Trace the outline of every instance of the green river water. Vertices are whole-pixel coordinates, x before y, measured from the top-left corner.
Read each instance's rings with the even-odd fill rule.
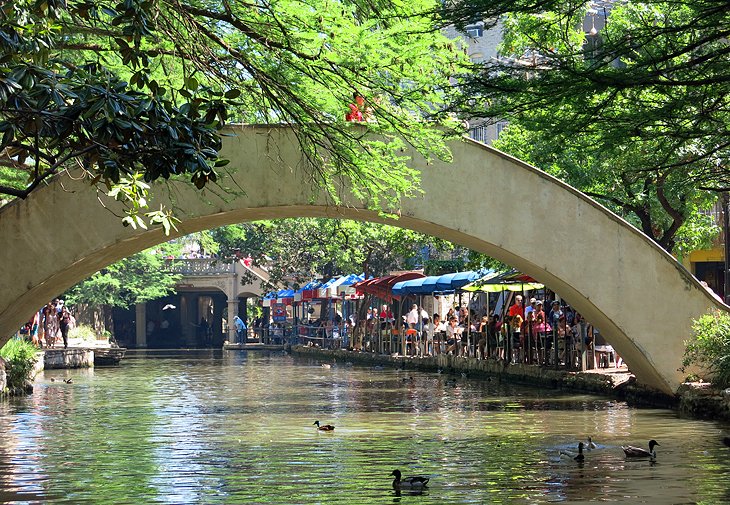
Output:
[[[729,427],[713,422],[681,419],[671,410],[631,408],[622,402],[606,398],[443,375],[350,366],[341,362],[325,369],[321,363],[278,353],[265,354],[236,351],[131,351],[118,368],[46,371],[39,377],[33,395],[0,402],[0,503],[139,504],[151,503],[270,504],[337,504],[360,505],[394,503],[441,504],[596,502],[675,504],[730,503],[730,449],[721,445],[720,437]],[[397,467],[406,475],[421,474],[432,478],[424,494],[395,493],[389,473]],[[659,441],[657,462],[627,460],[619,446],[628,443],[645,446],[651,437]],[[558,455],[561,449],[572,450],[590,434],[599,443],[582,464]],[[318,432],[312,424],[316,420],[337,426],[333,433]],[[60,381],[70,376],[72,385]]]

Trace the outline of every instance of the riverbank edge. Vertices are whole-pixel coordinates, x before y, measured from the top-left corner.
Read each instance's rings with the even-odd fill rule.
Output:
[[[415,358],[399,356],[391,356],[344,350],[329,350],[316,347],[292,346],[291,353],[300,356],[332,362],[351,362],[355,364],[369,366],[382,366],[430,372],[441,370],[446,373],[467,373],[469,377],[480,378],[494,377],[513,383],[590,393],[623,400],[633,406],[668,408],[676,411],[682,416],[705,419],[730,421],[730,390],[719,391],[706,384],[683,384],[675,395],[667,395],[659,391],[637,384],[633,375],[627,379],[617,383],[609,373],[573,372],[519,364],[507,366],[500,361],[465,358],[449,355]]]
[[[70,348],[66,349],[48,349],[40,350],[35,354],[36,358],[31,375],[31,379],[22,386],[10,387],[7,383],[7,375],[5,370],[6,364],[3,359],[0,363],[0,398],[6,397],[21,396],[29,395],[33,393],[33,383],[36,377],[44,370],[57,369],[88,368],[94,366],[94,349],[88,348]]]

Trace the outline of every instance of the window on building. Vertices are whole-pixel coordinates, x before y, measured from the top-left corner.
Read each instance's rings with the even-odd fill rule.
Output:
[[[503,121],[501,121],[496,123],[496,130],[497,137],[498,139],[502,132],[507,126],[509,122]]]
[[[483,36],[483,22],[478,24],[468,25],[465,27],[465,31],[468,36],[472,38],[478,38]]]

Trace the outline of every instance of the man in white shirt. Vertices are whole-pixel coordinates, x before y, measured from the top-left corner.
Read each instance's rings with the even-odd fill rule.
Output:
[[[419,313],[417,304],[413,304],[411,311],[409,311],[406,317],[406,322],[409,328],[413,328],[415,329],[418,323]]]

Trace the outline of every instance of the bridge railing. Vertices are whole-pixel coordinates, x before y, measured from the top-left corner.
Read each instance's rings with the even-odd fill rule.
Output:
[[[168,271],[185,275],[223,275],[235,273],[235,264],[233,260],[213,258],[172,258],[166,260]]]
[[[260,343],[265,344],[281,345],[285,344],[296,345],[314,345],[328,349],[338,349],[347,346],[347,329],[346,325],[326,327],[303,325],[289,326],[281,328],[274,327],[260,328],[253,328],[249,330],[249,337]]]

